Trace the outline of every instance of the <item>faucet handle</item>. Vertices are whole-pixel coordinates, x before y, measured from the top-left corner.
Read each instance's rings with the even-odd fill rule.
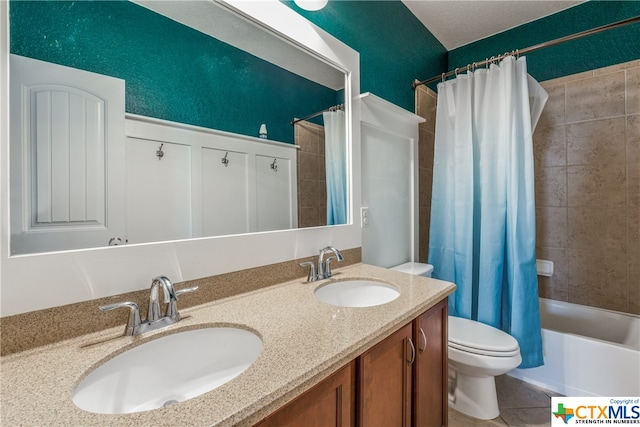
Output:
[[[175,296],[177,297],[185,293],[196,292],[194,291],[198,290],[198,286],[194,286],[196,287],[192,287],[179,290],[175,290]]]
[[[99,305],[99,309],[104,312],[113,310],[119,308],[130,308],[129,315],[124,334],[126,336],[134,336],[136,329],[140,327],[141,323],[139,308],[137,304],[133,302],[122,302],[120,303],[116,303],[100,306]]]
[[[332,276],[331,267],[330,265],[331,261],[335,260],[338,258],[335,256],[330,256],[332,257],[328,257],[325,262],[325,267],[324,271],[325,275],[325,278],[328,278]]]
[[[312,282],[316,281],[318,277],[317,278],[315,263],[311,261],[306,261],[308,262],[303,262],[299,264],[299,265],[303,267],[310,266],[309,273],[307,278],[307,282]]]
[[[166,310],[165,317],[169,317],[177,321],[181,319],[177,308],[177,297],[185,293],[195,292],[198,288],[198,286],[194,286],[196,287],[187,288],[173,291],[175,298],[169,301],[168,306],[167,304]]]

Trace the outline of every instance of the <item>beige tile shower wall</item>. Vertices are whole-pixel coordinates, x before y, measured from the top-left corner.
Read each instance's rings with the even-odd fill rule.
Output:
[[[298,227],[306,227],[321,226],[326,225],[326,183],[324,127],[305,121],[295,124],[295,143],[301,147],[298,156],[297,168],[298,180]]]
[[[419,132],[419,262],[427,262],[429,237],[430,214],[431,206],[431,195],[433,171],[433,163],[435,132],[436,104],[437,94],[433,91],[424,85],[416,88],[416,114],[426,119],[426,121],[420,125]]]
[[[537,257],[552,260],[556,266],[553,277],[539,277],[539,292],[542,297],[626,312],[640,314],[640,59],[627,63],[548,81],[542,83],[550,97],[534,135],[534,147],[536,179]]]

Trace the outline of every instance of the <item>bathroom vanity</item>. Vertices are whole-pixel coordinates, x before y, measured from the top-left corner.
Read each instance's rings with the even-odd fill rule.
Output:
[[[308,283],[303,278],[182,310],[182,320],[172,326],[133,337],[122,336],[126,315],[122,326],[2,357],[1,424],[6,425],[163,425],[235,426],[314,425],[305,420],[322,420],[322,425],[380,425],[379,421],[398,426],[446,426],[446,298],[455,288],[454,284],[361,264],[335,270],[331,279]],[[73,390],[90,372],[115,356],[156,338],[179,332],[217,326],[230,326],[248,330],[259,336],[264,346],[261,354],[242,374],[214,390],[164,408],[127,414],[98,414],[81,410],[72,403]],[[383,305],[357,308],[335,306],[319,301],[313,291],[327,282],[362,278],[390,284],[401,293],[396,299]],[[184,353],[165,363],[188,364],[193,355]]]
[[[341,426],[357,425],[362,427],[379,425],[390,426],[447,426],[447,301],[443,300],[326,379],[255,426],[257,427],[310,426],[322,419],[322,425]]]

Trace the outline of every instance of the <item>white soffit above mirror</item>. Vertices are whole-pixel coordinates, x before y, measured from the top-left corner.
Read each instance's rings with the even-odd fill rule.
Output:
[[[279,37],[265,37],[264,29],[230,11],[222,2],[194,0],[134,0],[133,2],[184,25],[188,26],[298,75],[334,90],[340,90],[344,88],[345,82],[344,73],[319,59],[310,61],[309,53]],[[189,7],[184,7],[185,3],[189,3]],[[245,1],[242,3],[255,3]],[[225,2],[229,4],[234,2]]]

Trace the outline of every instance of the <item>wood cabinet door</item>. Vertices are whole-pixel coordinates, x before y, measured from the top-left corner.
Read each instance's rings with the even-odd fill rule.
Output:
[[[359,387],[358,408],[358,427],[368,427],[411,426],[411,416],[412,364],[415,355],[415,350],[411,341],[412,329],[412,324],[408,324],[358,358]]]
[[[447,300],[445,299],[414,320],[413,334],[417,352],[413,378],[414,382],[413,422],[415,427],[434,427],[447,426],[448,403],[447,398],[448,365],[447,340]]]
[[[345,427],[353,427],[355,423],[355,360],[315,386],[259,423],[255,427]]]

